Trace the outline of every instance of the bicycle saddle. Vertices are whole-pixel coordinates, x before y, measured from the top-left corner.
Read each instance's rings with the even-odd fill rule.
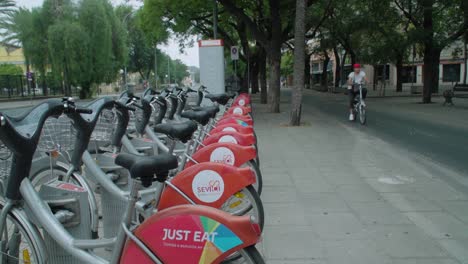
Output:
[[[130,175],[133,179],[140,178],[144,187],[149,187],[151,184],[155,174],[158,180],[164,181],[168,174],[168,171],[177,168],[178,164],[177,159],[175,156],[168,154],[162,154],[155,156],[142,156],[131,154],[124,153],[117,156],[114,163],[125,168],[130,172]]]
[[[228,102],[230,98],[230,96],[225,93],[221,93],[223,94],[206,94],[205,97],[206,98],[210,99],[212,102],[216,102],[222,105],[226,105]]]
[[[184,111],[181,115],[181,117],[187,118],[191,120],[195,121],[204,126],[208,123],[210,119],[212,114],[210,112],[204,111],[199,111],[187,110],[189,111]]]
[[[191,138],[193,134],[197,129],[197,125],[195,122],[191,121],[187,121],[185,122],[173,124],[166,123],[162,124],[158,124],[154,126],[154,131],[160,133],[162,133],[166,135],[172,139],[176,139],[179,140],[184,143],[191,139]]]
[[[210,113],[212,118],[214,118],[219,111],[219,106],[208,106],[204,107],[196,106],[198,107],[193,107],[192,110],[197,111],[205,111]]]

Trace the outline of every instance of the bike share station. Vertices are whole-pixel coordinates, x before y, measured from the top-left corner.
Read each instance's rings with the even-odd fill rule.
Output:
[[[24,203],[12,203],[2,208],[15,207],[25,212],[28,238],[24,241],[33,244],[34,259],[40,263],[116,263],[120,260],[124,263],[142,263],[138,260],[151,258],[154,262],[159,263],[156,252],[170,263],[212,263],[216,259],[236,260],[241,249],[241,257],[253,263],[265,263],[255,247],[261,235],[264,221],[263,206],[260,199],[261,187],[261,174],[258,167],[257,147],[253,132],[253,120],[247,116],[250,99],[247,94],[232,96],[226,94],[224,45],[222,40],[200,40],[199,44],[200,56],[200,80],[211,95],[205,95],[213,102],[203,101],[203,105],[211,106],[215,103],[216,113],[190,110],[181,115],[194,125],[177,131],[191,131],[185,154],[187,158],[179,160],[173,154],[176,139],[187,144],[187,135],[175,135],[167,129],[181,124],[161,123],[166,111],[159,111],[161,121],[153,123],[153,131],[172,136],[173,144],[160,160],[153,156],[146,160],[143,152],[126,150],[122,152],[122,142],[130,137],[129,112],[135,111],[128,102],[129,97],[122,97],[118,100],[108,97],[98,99],[81,108],[77,107],[72,99],[65,98],[60,101],[51,101],[33,109],[31,113],[41,117],[30,142],[40,142],[23,151],[32,157],[26,161],[35,165],[23,172],[15,167],[12,171],[19,171],[23,179],[19,188]],[[22,238],[15,228],[8,242],[0,240],[0,263],[19,263],[19,256],[24,257],[24,263],[31,263],[28,251],[20,249]],[[0,135],[5,142],[29,142],[18,136],[3,132],[14,128],[15,123],[6,118],[8,126],[0,126]],[[107,249],[110,260],[104,259],[96,253],[95,249]],[[249,215],[251,209],[252,215],[231,222],[229,217]],[[15,164],[20,151],[16,151],[13,158]],[[188,158],[196,164],[184,165]],[[206,206],[188,208],[187,204]],[[7,148],[17,150],[10,143]],[[151,241],[145,246],[141,241]],[[149,122],[142,125],[148,129]],[[201,139],[198,144],[194,137]],[[189,234],[193,239],[188,242]],[[166,101],[169,96],[161,98]]]

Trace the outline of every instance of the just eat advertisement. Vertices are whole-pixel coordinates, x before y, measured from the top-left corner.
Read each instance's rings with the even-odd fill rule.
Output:
[[[242,244],[241,239],[233,233],[230,229],[218,222],[208,217],[195,215],[177,215],[179,216],[169,217],[159,222],[146,232],[152,232],[154,240],[150,242],[157,248],[157,255],[170,263],[197,263],[202,264],[207,263],[211,263],[218,257],[227,251]],[[177,262],[172,261],[177,260]]]

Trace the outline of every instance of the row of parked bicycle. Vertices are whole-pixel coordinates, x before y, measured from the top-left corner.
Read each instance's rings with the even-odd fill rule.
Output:
[[[251,112],[249,94],[211,94],[202,86],[197,90],[174,87],[159,92],[148,88],[139,98],[130,92],[123,92],[119,98],[103,97],[84,105],[78,105],[70,98],[48,100],[27,111],[19,118],[0,113],[0,174],[1,178],[0,221],[0,263],[228,263],[265,263],[255,246],[260,240],[264,222],[264,212],[260,196],[262,188],[262,177],[259,167],[258,147]],[[189,95],[197,99],[194,106],[187,106]]]

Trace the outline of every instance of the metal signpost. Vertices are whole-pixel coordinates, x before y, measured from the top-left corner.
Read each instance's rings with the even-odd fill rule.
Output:
[[[28,94],[31,95],[31,100],[35,95],[35,90],[33,86],[32,88],[32,82],[33,78],[32,76],[32,72],[28,71],[26,74],[26,76],[28,83]],[[31,88],[33,91],[33,93],[31,93]]]

